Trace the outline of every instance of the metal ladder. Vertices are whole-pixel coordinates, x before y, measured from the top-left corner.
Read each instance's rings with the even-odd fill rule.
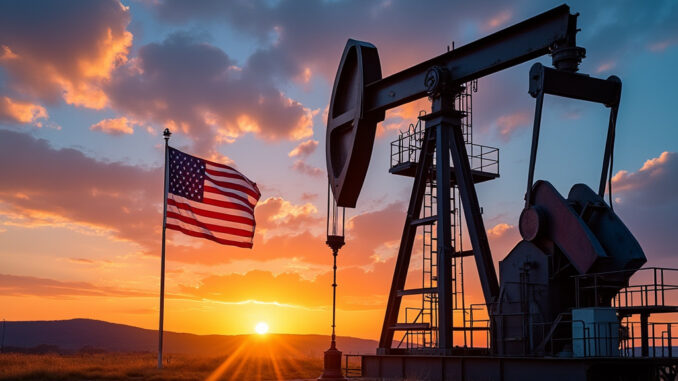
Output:
[[[435,176],[435,154],[426,185],[420,220],[422,228],[422,289],[437,289],[437,238],[436,234],[437,188]],[[460,328],[463,335],[463,343],[466,347],[469,332],[465,328],[470,328],[470,309],[466,304],[464,293],[464,282],[463,259],[465,255],[462,250],[461,229],[463,222],[461,218],[461,203],[456,197],[458,190],[455,184],[450,191],[451,217],[451,224],[450,231],[453,256],[451,260],[453,310],[461,312],[461,325],[455,324],[455,328]],[[408,319],[406,313],[406,324],[427,326],[427,328],[413,328],[406,331],[401,341],[409,349],[419,349],[434,348],[438,346],[437,338],[438,310],[438,292],[422,292],[421,308],[407,308],[406,310],[415,312],[414,318]],[[467,148],[471,147],[472,141],[472,92],[477,91],[477,82],[468,83],[455,101],[457,110],[465,112],[465,116],[462,120],[462,129]],[[409,146],[421,147],[424,132],[424,128],[420,119],[415,125],[411,125],[408,130]],[[410,159],[413,152],[408,152]]]

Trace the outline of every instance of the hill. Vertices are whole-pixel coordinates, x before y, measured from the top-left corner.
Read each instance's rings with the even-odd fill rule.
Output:
[[[9,321],[5,323],[4,350],[21,351],[70,353],[81,351],[88,352],[104,351],[111,352],[156,352],[158,339],[157,331],[126,325],[88,319],[74,319],[55,321]],[[184,333],[164,332],[164,353],[170,353],[215,356],[232,353],[245,346],[253,353],[263,353],[273,350],[278,356],[291,357],[318,357],[329,347],[330,336],[318,335],[276,334],[258,335],[199,335]],[[345,353],[374,353],[377,346],[377,341],[348,337],[337,337],[337,346]]]

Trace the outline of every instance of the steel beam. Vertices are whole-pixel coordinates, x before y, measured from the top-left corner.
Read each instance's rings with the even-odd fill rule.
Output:
[[[436,176],[437,198],[436,202],[437,210],[437,267],[438,309],[438,347],[443,353],[453,347],[453,341],[452,328],[453,324],[452,303],[452,292],[451,255],[453,251],[451,241],[450,165],[450,138],[451,130],[461,130],[461,114],[454,110],[454,93],[447,92],[432,100],[432,113],[426,119],[426,130],[436,130]]]
[[[473,180],[463,135],[461,128],[452,128],[450,138],[450,150],[456,174],[457,182],[465,216],[469,236],[472,246],[479,277],[485,300],[488,305],[497,299],[499,292],[498,281],[487,237]]]
[[[529,87],[529,93],[536,98],[535,115],[532,142],[528,172],[528,180],[525,206],[530,207],[536,158],[538,146],[543,99],[545,94],[552,95],[598,103],[610,108],[609,122],[598,194],[603,198],[608,180],[608,172],[610,172],[613,155],[617,116],[620,101],[622,84],[618,77],[612,76],[604,80],[586,75],[548,68],[536,62],[530,70]]]
[[[427,95],[425,81],[427,71],[434,66],[445,67],[449,72],[453,83],[461,84],[499,71],[549,53],[552,48],[565,46],[576,47],[576,15],[571,15],[568,5],[562,5],[553,9],[488,36],[416,65],[385,78],[368,84],[365,89],[363,115],[381,112],[423,97]]]
[[[419,218],[429,168],[432,162],[432,156],[435,145],[432,130],[426,129],[424,135],[420,156],[419,164],[417,168],[405,222],[398,253],[391,287],[387,304],[379,345],[379,351],[384,352],[391,348],[394,334],[391,328],[396,326],[402,298],[398,293],[404,289],[407,274],[413,245],[416,234],[417,227],[411,223]]]

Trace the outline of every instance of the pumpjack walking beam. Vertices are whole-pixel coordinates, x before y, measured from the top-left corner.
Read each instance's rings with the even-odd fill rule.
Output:
[[[428,122],[402,237],[379,347],[386,350],[392,346],[393,328],[397,321],[400,304],[398,293],[402,291],[409,264],[416,227],[410,225],[419,215],[425,184],[425,176],[435,146],[442,153],[451,153],[479,276],[486,303],[491,304],[498,298],[499,287],[477,200],[459,121],[452,108],[446,109],[444,104],[453,102],[456,89],[462,84],[549,53],[553,55],[553,65],[560,70],[575,71],[585,51],[576,46],[576,15],[572,15],[568,6],[563,5],[518,24],[382,79],[377,49],[369,43],[349,40],[344,51],[335,81],[328,117],[326,156],[329,180],[338,206],[354,207],[365,179],[374,141],[376,126],[383,118],[386,110],[425,96],[433,98],[433,112],[447,113],[441,120]],[[443,334],[438,346],[443,349],[451,348],[452,342]],[[439,329],[452,329],[447,316],[441,316]],[[446,290],[439,289],[439,312],[443,311]],[[443,263],[448,263],[450,247],[439,251]],[[449,166],[442,168],[443,163],[437,162],[437,170],[449,171]],[[437,181],[437,187],[449,187],[449,182]],[[449,223],[438,220],[439,224],[449,229]],[[446,86],[438,87],[442,79]],[[439,194],[439,200],[448,199]]]

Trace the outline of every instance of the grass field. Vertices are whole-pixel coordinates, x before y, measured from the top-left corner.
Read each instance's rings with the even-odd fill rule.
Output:
[[[128,353],[80,354],[69,355],[51,354],[18,354],[10,353],[0,354],[0,380],[94,380],[103,379],[114,380],[127,379],[150,380],[281,380],[319,377],[322,371],[322,359],[298,359],[274,356],[270,353],[240,353],[236,352],[228,356],[216,357],[200,357],[185,355],[166,355],[164,369],[158,371],[156,355],[148,353],[136,354]]]

